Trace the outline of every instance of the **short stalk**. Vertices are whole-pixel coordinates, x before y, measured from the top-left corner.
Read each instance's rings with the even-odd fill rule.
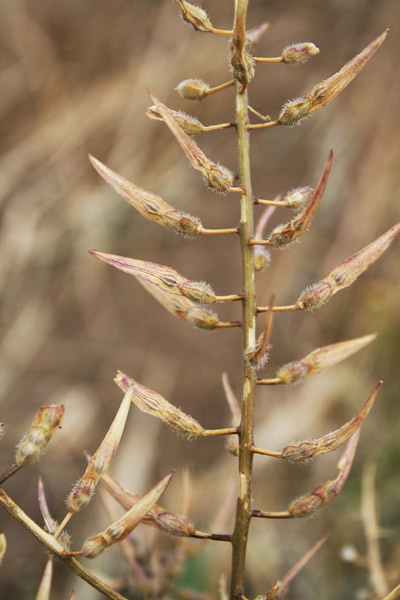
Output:
[[[216,93],[232,86],[233,86],[233,80],[231,80],[229,81],[224,83],[218,86],[216,86],[207,90],[206,94],[209,95]]]
[[[294,517],[287,511],[277,512],[270,512],[254,509],[252,512],[252,516],[255,517],[263,518],[276,519],[289,519]]]
[[[252,124],[248,125],[248,129],[251,130],[264,129],[277,126],[281,123],[277,120],[274,121],[270,121],[263,123],[256,124]]]
[[[273,378],[269,379],[257,379],[256,382],[257,385],[279,385],[283,384],[282,380],[279,378]]]
[[[203,228],[199,231],[201,235],[223,235],[238,234],[239,232],[238,228],[215,229],[209,229]]]
[[[295,303],[294,305],[274,306],[272,310],[274,312],[285,312],[301,310]],[[263,312],[267,312],[270,310],[268,306],[260,306],[262,307],[257,307],[257,312],[259,313]]]
[[[280,57],[252,57],[252,58],[255,62],[264,63],[279,63],[283,62],[283,60],[282,56],[278,56]]]
[[[258,454],[272,457],[277,458],[282,458],[281,452],[272,451],[257,447],[258,446],[252,445],[251,448],[252,452]]]

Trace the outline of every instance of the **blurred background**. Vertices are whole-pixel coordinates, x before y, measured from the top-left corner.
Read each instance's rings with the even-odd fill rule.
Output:
[[[165,126],[144,116],[148,104],[147,85],[170,107],[192,113],[207,125],[233,119],[233,89],[228,89],[197,104],[183,101],[173,89],[183,78],[200,77],[213,86],[229,80],[227,39],[194,32],[182,22],[173,0],[57,0],[4,0],[0,5],[0,171],[1,233],[0,237],[1,337],[0,419],[6,427],[1,449],[1,471],[12,463],[16,446],[42,404],[63,403],[66,411],[62,430],[56,433],[43,459],[8,481],[3,488],[33,518],[41,523],[37,500],[37,476],[42,474],[52,516],[60,521],[65,513],[64,499],[85,468],[84,450],[95,452],[119,405],[122,394],[112,381],[118,368],[160,393],[209,428],[231,425],[221,381],[225,370],[239,399],[241,392],[241,346],[239,329],[199,331],[167,313],[135,280],[88,255],[87,248],[163,263],[192,279],[208,281],[219,295],[240,291],[240,255],[238,241],[231,236],[185,240],[144,219],[109,188],[89,165],[88,152],[134,183],[161,195],[168,203],[200,217],[205,227],[235,227],[239,220],[238,198],[208,192]],[[312,40],[322,51],[305,65],[259,65],[249,93],[252,107],[276,119],[282,104],[329,77],[387,27],[392,31],[383,46],[353,83],[331,104],[298,127],[273,129],[251,134],[254,194],[265,199],[303,184],[316,187],[331,145],[336,153],[327,190],[307,236],[284,253],[274,253],[271,267],[257,276],[258,303],[267,304],[271,291],[277,290],[277,304],[292,304],[306,286],[323,277],[338,263],[372,241],[399,220],[400,154],[399,2],[395,0],[254,1],[250,1],[249,28],[268,19],[271,28],[257,46],[256,55],[277,56],[288,43]],[[342,561],[343,547],[366,556],[367,546],[361,511],[363,470],[366,464],[376,464],[381,551],[389,588],[398,584],[400,576],[400,413],[399,409],[400,301],[399,245],[398,241],[375,266],[318,312],[276,315],[272,339],[273,353],[262,375],[272,377],[280,365],[303,357],[317,347],[379,331],[378,340],[347,361],[295,387],[257,390],[256,444],[277,451],[292,440],[322,436],[352,418],[382,377],[385,385],[363,429],[353,470],[339,498],[311,521],[286,522],[252,521],[248,554],[248,598],[266,592],[324,533],[331,533],[323,548],[290,587],[288,599],[374,599],[367,569]],[[207,530],[225,502],[220,531],[232,531],[235,492],[237,463],[218,439],[188,442],[133,407],[111,472],[130,491],[142,494],[173,467],[177,472],[161,503],[171,511],[182,512],[183,471],[189,467],[192,483],[191,517],[199,529]],[[266,510],[285,510],[291,500],[336,475],[337,451],[306,466],[295,467],[264,457],[255,457],[254,507]],[[0,522],[9,542],[1,573],[1,597],[25,600],[35,597],[47,556],[41,546],[28,532],[3,514]],[[221,573],[229,577],[229,546],[211,542],[190,560],[180,580],[215,598]],[[75,549],[110,522],[97,496],[90,507],[73,519],[69,528]],[[225,130],[195,138],[207,156],[237,171],[234,130]],[[78,598],[95,599],[101,596],[57,563],[52,598],[65,599],[74,587]],[[215,27],[228,29],[232,24],[233,1],[203,2]],[[125,572],[119,547],[91,566],[115,579]],[[240,319],[239,305],[218,306],[221,319]],[[286,222],[291,214],[282,210],[270,223]]]

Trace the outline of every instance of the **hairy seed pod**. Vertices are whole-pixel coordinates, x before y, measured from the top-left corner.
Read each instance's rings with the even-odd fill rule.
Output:
[[[400,232],[400,223],[397,223],[381,236],[367,246],[362,249],[336,266],[325,278],[309,287],[301,294],[296,303],[296,307],[303,310],[310,310],[318,308],[339,291],[349,286],[365,271],[378,260],[391,244]]]
[[[302,43],[297,43],[287,46],[283,51],[281,55],[283,63],[302,63],[307,61],[311,57],[319,53],[319,48],[315,44],[307,42]]]
[[[169,109],[171,115],[182,130],[189,135],[196,135],[202,133],[204,130],[204,126],[199,120],[192,116],[188,115],[181,111],[176,111]],[[162,121],[164,120],[160,113],[155,105],[153,105],[147,109],[146,114],[149,118],[157,120]]]
[[[19,443],[17,449],[15,460],[15,464],[21,467],[28,466],[40,457],[44,451],[48,443],[55,432],[60,426],[64,413],[64,405],[48,405],[40,407],[29,429]]]
[[[243,48],[239,48],[234,45],[233,44],[233,48],[231,58],[232,71],[233,77],[243,85],[248,85],[253,78],[255,73],[255,62],[250,54],[247,53]]]
[[[96,170],[107,183],[134,208],[147,219],[186,236],[196,236],[201,232],[202,226],[199,219],[176,209],[164,201],[161,197],[135,185],[113,171],[94,157],[89,154],[89,159]]]
[[[277,377],[285,384],[293,383],[308,376],[313,375],[333,366],[357,352],[376,338],[376,334],[371,334],[365,336],[329,345],[324,347],[318,348],[302,359],[288,364],[281,368],[277,373]]]
[[[182,18],[194,28],[195,30],[203,32],[213,32],[213,27],[210,21],[206,12],[202,7],[193,5],[185,0],[176,0],[176,1],[181,9]]]
[[[170,403],[159,394],[142,385],[132,378],[120,371],[118,371],[114,381],[124,392],[131,387],[133,391],[132,402],[143,412],[158,418],[170,427],[188,439],[193,439],[203,435],[204,429],[197,421]]]
[[[310,516],[338,496],[346,480],[351,468],[355,453],[359,436],[359,429],[350,439],[337,465],[339,473],[335,480],[330,480],[314,489],[311,493],[301,497],[293,502],[288,509],[289,514],[294,518],[302,518]]]
[[[200,79],[187,79],[178,84],[178,85],[175,89],[183,99],[197,101],[206,98],[211,87],[205,82]]]
[[[360,429],[371,409],[382,385],[382,380],[376,387],[373,392],[363,406],[352,419],[336,430],[322,437],[317,439],[293,443],[289,444],[282,450],[281,457],[292,463],[305,462],[321,454],[332,452],[348,440],[356,431]]]
[[[308,94],[284,104],[278,119],[279,124],[289,126],[297,124],[304,118],[331,102],[355,77],[372,57],[376,51],[381,45],[387,36],[388,30],[386,30],[368,45],[364,50],[343,66],[341,70],[336,73],[331,77],[317,84]]]
[[[212,330],[216,328],[220,322],[217,315],[213,312],[201,306],[197,305],[187,298],[178,296],[171,294],[144,280],[139,280],[142,286],[163,306],[172,314],[182,319],[191,325],[201,329]]]
[[[191,537],[196,530],[190,520],[185,517],[169,512],[160,506],[155,504],[147,513],[142,520],[143,525],[150,525],[173,535]],[[107,474],[102,477],[101,482],[110,494],[125,510],[129,510],[141,499],[140,495],[130,493],[124,488],[114,479]]]
[[[107,529],[86,541],[83,546],[81,552],[86,558],[96,558],[108,547],[124,540],[142,520],[150,509],[157,501],[169,483],[173,474],[171,473],[165,477],[136,503],[128,512],[119,519],[110,525]]]
[[[170,294],[181,296],[181,295],[196,303],[212,303],[216,301],[216,296],[208,284],[201,282],[190,281],[169,267],[146,261],[89,250],[91,254],[122,271],[151,284]]]
[[[283,201],[286,202],[288,208],[295,209],[302,208],[309,203],[314,194],[314,189],[308,186],[300,187],[294,189],[289,192],[283,197]]]
[[[217,191],[223,193],[228,191],[232,185],[234,179],[232,173],[225,167],[211,161],[185,132],[178,125],[171,115],[168,108],[164,105],[148,90],[149,93],[158,110],[162,116],[164,121],[180,145],[193,168],[201,173],[208,186]]]
[[[306,232],[318,207],[320,201],[324,193],[330,172],[333,156],[332,150],[330,150],[329,156],[319,183],[311,200],[293,219],[284,225],[280,225],[274,229],[267,239],[269,245],[275,248],[284,249]]]
[[[118,411],[110,427],[98,449],[90,459],[88,465],[84,474],[74,487],[67,499],[67,506],[69,511],[73,512],[77,512],[86,506],[90,501],[93,495],[98,482],[102,476],[110,466],[119,445],[120,441],[125,425],[132,399],[133,394],[133,390],[128,388],[122,401]]]

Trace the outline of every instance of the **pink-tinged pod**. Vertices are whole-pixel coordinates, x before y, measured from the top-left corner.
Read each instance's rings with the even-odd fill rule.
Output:
[[[199,235],[202,229],[199,219],[176,209],[164,201],[161,197],[135,185],[113,171],[94,157],[89,154],[89,158],[94,168],[109,185],[144,217],[165,227],[189,237]]]
[[[189,280],[181,275],[172,268],[147,261],[110,254],[97,251],[89,250],[90,253],[110,265],[139,279],[149,283],[170,294],[174,294],[179,296],[183,296],[196,303],[212,303],[216,301],[216,296],[208,284]]]
[[[309,58],[319,53],[319,48],[314,44],[310,42],[304,42],[302,43],[298,43],[292,44],[286,47],[282,52],[281,56],[282,62],[287,63],[302,63],[306,62]]]
[[[286,102],[282,108],[278,121],[281,125],[291,126],[299,123],[303,118],[307,117],[317,110],[323,107],[333,100],[355,77],[372,57],[376,51],[381,45],[387,36],[388,30],[386,30],[368,45],[364,50],[343,66],[341,70],[336,73],[331,77],[314,86],[309,93],[299,98]]]
[[[281,457],[292,463],[305,462],[319,455],[334,451],[344,443],[356,432],[361,428],[373,405],[382,385],[382,380],[376,387],[366,402],[353,418],[338,429],[320,438],[289,444],[282,450]]]
[[[201,173],[208,186],[222,193],[229,191],[234,179],[232,173],[226,168],[208,159],[203,152],[176,122],[170,112],[168,108],[164,105],[148,90],[154,104],[168,127],[185,153],[192,167]]]
[[[367,246],[362,249],[336,266],[326,277],[308,288],[301,294],[295,304],[298,309],[305,310],[311,310],[318,308],[339,291],[349,286],[365,271],[377,261],[388,248],[400,232],[400,223],[397,223],[381,236]]]
[[[357,352],[376,338],[376,334],[372,334],[333,344],[316,349],[304,358],[298,361],[295,361],[284,366],[277,372],[277,376],[283,384],[289,384],[294,383],[308,376],[313,375],[333,366]]]
[[[339,472],[338,476],[334,480],[330,480],[314,489],[311,493],[301,497],[293,502],[288,509],[289,514],[294,518],[302,518],[310,516],[328,503],[336,498],[340,492],[347,478],[351,468],[357,446],[359,435],[359,429],[349,440],[343,453],[337,465]]]

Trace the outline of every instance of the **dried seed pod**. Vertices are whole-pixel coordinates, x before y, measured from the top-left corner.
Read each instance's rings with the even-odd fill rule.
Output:
[[[268,267],[271,261],[271,254],[265,247],[261,246],[254,246],[254,267],[256,272],[261,272],[264,268]]]
[[[128,512],[119,519],[110,525],[107,529],[93,537],[85,541],[81,551],[83,556],[90,558],[95,558],[101,554],[104,550],[112,545],[123,541],[141,521],[152,507],[157,501],[169,483],[173,473],[171,473],[165,477],[136,503]]]
[[[135,185],[113,171],[94,157],[89,154],[89,159],[96,170],[107,183],[132,206],[141,214],[150,221],[154,221],[165,227],[182,234],[186,236],[194,236],[199,234],[202,230],[202,226],[199,219],[176,209],[164,201],[161,197]]]
[[[310,224],[325,190],[330,172],[333,158],[333,151],[331,150],[319,183],[310,202],[290,221],[284,225],[280,225],[274,229],[267,239],[269,245],[275,248],[283,249],[288,247],[293,242],[306,232]]]
[[[15,463],[19,468],[24,467],[29,465],[39,458],[44,451],[48,443],[55,432],[60,426],[64,413],[64,405],[48,405],[40,407],[29,429],[19,443],[17,449]]]
[[[289,192],[283,197],[283,201],[286,202],[288,208],[295,209],[302,208],[309,203],[314,194],[314,189],[308,186],[300,187],[294,189]]]
[[[131,275],[140,280],[152,284],[167,293],[185,297],[194,302],[201,303],[212,303],[216,301],[216,296],[207,283],[190,281],[169,267],[146,261],[89,250],[90,253],[107,263]]]
[[[283,384],[290,384],[296,382],[305,377],[316,374],[326,369],[331,367],[355,353],[371,342],[376,338],[376,334],[372,334],[329,345],[324,347],[318,348],[302,359],[288,364],[284,366],[277,372],[277,376]]]
[[[296,43],[288,46],[282,51],[281,58],[284,63],[302,63],[307,61],[311,57],[319,53],[319,48],[315,44],[307,42],[302,43]]]
[[[207,97],[207,96],[211,87],[205,82],[200,79],[188,79],[179,83],[175,89],[183,99],[188,100],[198,101]]]
[[[245,357],[252,366],[257,369],[261,368],[265,365],[269,358],[270,343],[269,343],[272,331],[273,319],[273,307],[275,303],[276,294],[274,293],[271,297],[269,304],[269,307],[266,318],[266,324],[264,332],[258,337],[255,348],[251,348],[245,353]]]
[[[301,442],[292,443],[288,445],[283,449],[281,454],[282,458],[287,460],[292,463],[301,462],[305,462],[316,456],[330,452],[336,449],[348,440],[356,431],[360,429],[371,409],[382,385],[382,380],[376,387],[366,402],[353,418],[338,429],[320,438]]]
[[[193,168],[201,173],[209,187],[222,193],[228,191],[232,185],[233,181],[233,175],[228,169],[209,160],[198,146],[194,142],[179,126],[171,115],[167,107],[164,105],[148,90],[153,101],[168,127],[185,153]]]
[[[305,310],[312,310],[319,307],[339,291],[349,286],[366,270],[378,260],[394,240],[400,232],[400,223],[398,223],[370,244],[336,266],[325,278],[309,287],[301,294],[295,304],[298,309]]]
[[[141,522],[146,525],[150,525],[173,535],[191,537],[196,530],[190,520],[185,517],[167,511],[156,503],[147,513]],[[114,479],[107,474],[102,477],[101,482],[113,498],[126,510],[130,510],[141,499],[140,495],[130,493],[125,489]]]
[[[261,596],[257,596],[255,600],[277,600],[283,597],[287,590],[289,584],[293,579],[316,553],[326,540],[328,536],[325,535],[309,550],[304,554],[282,578],[281,580],[276,580],[273,586],[266,595]]]
[[[346,480],[351,468],[356,449],[359,436],[359,429],[349,440],[343,453],[337,465],[339,472],[338,476],[333,480],[328,481],[314,489],[311,493],[301,497],[293,502],[288,509],[289,514],[294,518],[302,518],[307,517],[314,513],[338,496]]]
[[[53,557],[51,554],[48,558],[42,577],[39,588],[36,595],[35,600],[50,600],[50,595],[52,582],[53,570]]]
[[[95,453],[90,459],[88,465],[84,474],[74,487],[67,499],[67,507],[70,512],[77,512],[86,506],[90,501],[93,495],[98,482],[102,476],[110,466],[119,445],[120,441],[125,425],[134,391],[128,387],[125,391],[125,395],[114,419],[111,425],[99,447]]]
[[[213,312],[200,306],[195,304],[187,298],[174,295],[166,292],[144,280],[139,280],[142,286],[172,314],[182,319],[192,325],[201,329],[212,330],[216,328],[220,322],[217,315]]]
[[[204,131],[204,126],[199,120],[192,116],[188,115],[181,111],[176,111],[169,109],[171,115],[182,130],[189,135],[194,135],[199,134]],[[155,120],[164,121],[164,120],[155,104],[147,109],[146,114],[148,117]]]
[[[7,542],[6,537],[4,533],[1,533],[0,536],[0,566],[1,566],[7,547]]]
[[[133,391],[132,402],[143,412],[158,418],[170,427],[189,439],[193,439],[202,435],[205,430],[197,421],[170,403],[159,394],[142,385],[119,370],[114,381],[124,392],[131,387]]]
[[[213,32],[213,27],[210,21],[206,12],[202,7],[193,5],[185,0],[176,0],[176,1],[180,8],[182,17],[186,22],[193,26],[195,30],[203,32]]]
[[[240,425],[241,417],[241,410],[237,399],[233,391],[229,382],[227,374],[223,373],[222,377],[222,381],[226,399],[232,415],[232,426],[236,427]],[[226,443],[226,448],[229,452],[235,456],[239,456],[239,443],[237,435],[228,435]]]
[[[278,120],[281,125],[293,125],[297,124],[304,118],[326,105],[336,97],[352,80],[361,70],[372,57],[387,36],[388,29],[374,40],[360,53],[342,67],[343,68],[331,77],[314,86],[310,92],[304,96],[287,102],[283,106],[280,114]]]
[[[261,24],[252,28],[246,32],[246,36],[245,51],[250,52],[252,51],[254,47],[259,41],[268,29],[269,27],[269,22],[265,22]]]

